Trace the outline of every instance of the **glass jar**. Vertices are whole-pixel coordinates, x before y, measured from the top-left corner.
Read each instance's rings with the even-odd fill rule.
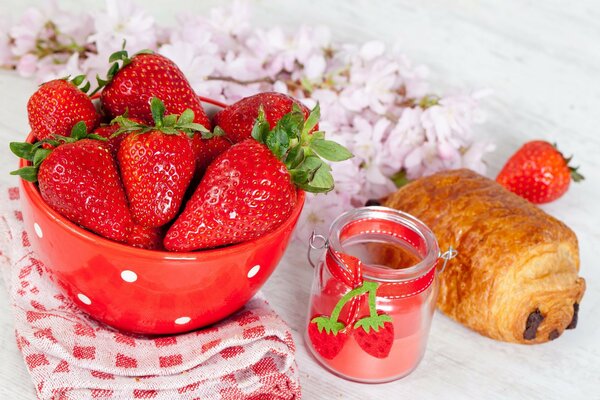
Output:
[[[307,346],[318,361],[329,370],[346,379],[370,383],[386,382],[404,377],[416,368],[424,354],[438,292],[437,265],[440,255],[437,242],[431,230],[423,223],[411,215],[385,207],[361,207],[342,214],[331,225],[328,238],[313,234],[310,241],[309,260],[313,249],[327,247],[316,266],[313,282],[305,333]],[[451,248],[443,257],[447,259],[455,255]]]

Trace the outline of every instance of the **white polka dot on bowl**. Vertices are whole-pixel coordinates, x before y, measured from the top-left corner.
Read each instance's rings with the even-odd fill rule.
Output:
[[[175,320],[175,324],[179,325],[183,325],[189,323],[191,320],[191,318],[186,316],[182,317],[180,317]]]
[[[43,232],[39,224],[38,223],[34,223],[34,230],[36,234],[40,239],[43,238]]]
[[[133,271],[129,270],[123,270],[120,275],[123,280],[130,283],[135,282],[138,278],[137,274]]]
[[[248,278],[252,278],[257,275],[261,267],[258,263],[257,265],[255,265],[248,271],[247,276]]]
[[[81,293],[80,292],[77,296],[79,300],[83,303],[87,305],[90,305],[92,302],[90,298],[85,295]]]

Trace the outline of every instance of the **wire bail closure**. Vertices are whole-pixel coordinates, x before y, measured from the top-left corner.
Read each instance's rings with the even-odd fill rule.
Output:
[[[449,260],[455,258],[458,254],[457,250],[453,248],[452,244],[445,253],[440,254],[440,258],[444,260],[442,267],[439,273],[443,273]]]
[[[313,230],[313,231],[309,239],[309,244],[307,256],[309,262],[312,267],[315,268],[315,264],[312,259],[312,250],[318,250],[327,249],[329,246],[328,240],[325,236],[318,234]]]

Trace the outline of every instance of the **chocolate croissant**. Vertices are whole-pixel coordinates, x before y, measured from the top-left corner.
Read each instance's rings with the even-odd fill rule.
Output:
[[[459,253],[440,275],[440,290],[437,304],[440,310],[455,320],[484,335],[498,340],[528,344],[540,343],[555,339],[565,330],[576,327],[578,307],[585,290],[585,280],[578,276],[579,260],[577,237],[567,226],[532,204],[505,189],[494,181],[467,170],[454,170],[419,179],[403,187],[384,201],[384,205],[412,214],[429,226],[436,235],[441,249],[455,248]],[[385,254],[387,265],[405,262],[403,254],[395,255],[388,250]]]

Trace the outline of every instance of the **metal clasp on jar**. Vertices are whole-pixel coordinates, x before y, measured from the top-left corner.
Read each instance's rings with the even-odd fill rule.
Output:
[[[327,238],[325,236],[318,234],[314,231],[313,231],[309,240],[309,244],[307,256],[309,262],[312,267],[315,268],[315,264],[312,259],[312,250],[318,250],[327,249],[329,245]]]
[[[448,250],[443,253],[441,253],[438,257],[444,260],[442,267],[439,273],[443,273],[449,260],[450,260],[456,257],[458,253],[453,247],[452,245],[451,245]]]

